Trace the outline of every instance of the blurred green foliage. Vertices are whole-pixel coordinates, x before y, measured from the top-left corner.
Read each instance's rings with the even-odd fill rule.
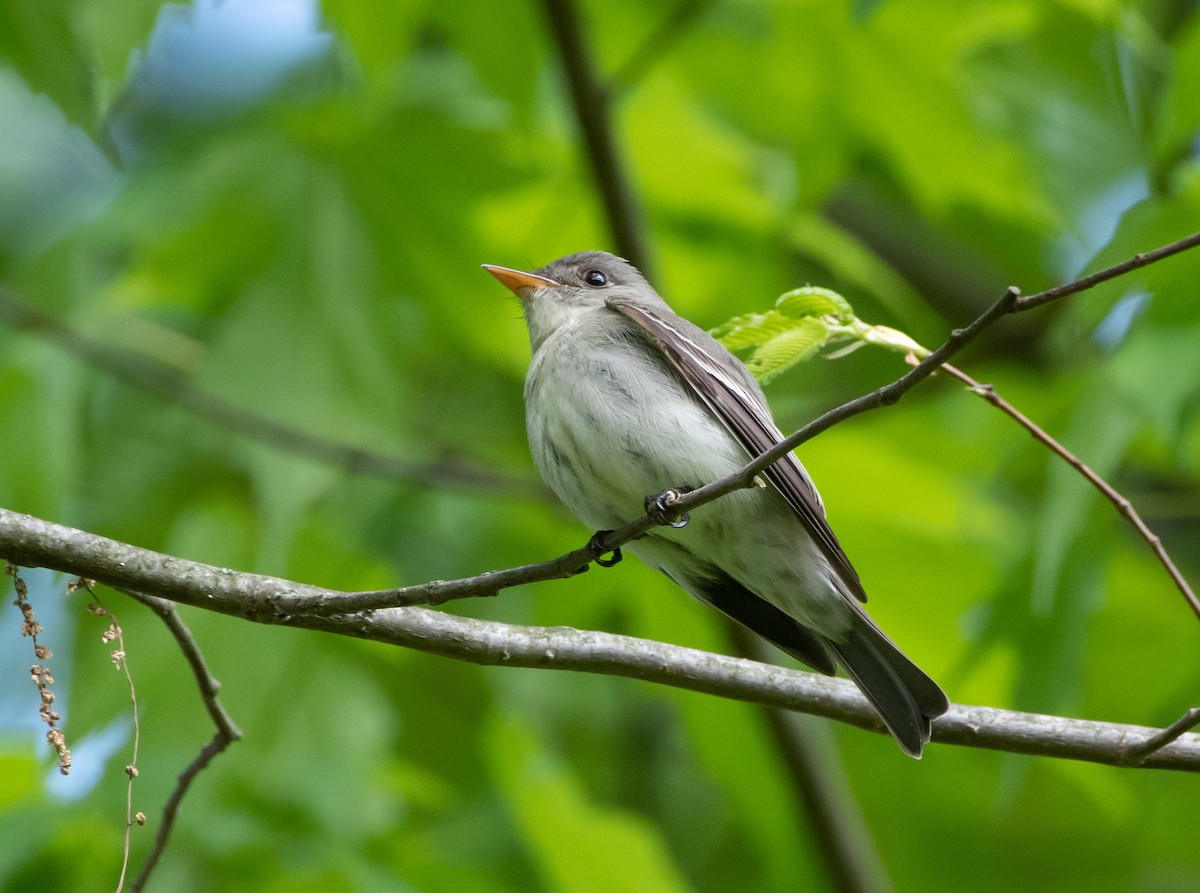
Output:
[[[0,505],[188,558],[351,590],[445,578],[556,556],[588,536],[535,485],[524,442],[520,387],[529,349],[517,306],[477,265],[536,266],[572,250],[613,247],[540,3],[369,2],[199,4],[230,19],[208,31],[211,58],[187,49],[204,16],[155,2],[0,0],[0,282],[89,338],[168,367],[203,391],[282,424],[424,465],[480,468],[508,482],[503,493],[447,479],[379,480],[262,442],[116,379],[35,332],[0,326]],[[604,78],[622,76],[613,105],[616,138],[645,214],[654,281],[678,310],[708,328],[808,282],[843,292],[861,315],[934,346],[1014,283],[1028,293],[1189,234],[1200,219],[1200,19],[1192,2],[1093,0],[702,2],[664,32],[673,3],[586,0],[577,7]],[[190,793],[153,890],[704,891],[826,889],[829,883],[782,761],[757,708],[623,680],[457,664],[440,658],[186,611],[246,739],[216,761]],[[1164,725],[1198,700],[1197,624],[1141,541],[1082,480],[982,402],[936,378],[894,408],[841,424],[801,450],[881,624],[959,702]],[[918,765],[883,737],[838,727],[832,731],[855,797],[897,890],[1189,890],[1200,886],[1194,779],[932,746]],[[1133,499],[1193,581],[1200,577],[1200,255],[1193,252],[1001,325],[960,359]],[[0,689],[0,891],[112,890],[119,870],[129,725],[127,693],[78,597],[47,574],[32,587],[77,763],[72,786],[52,786],[14,608],[4,617]],[[511,622],[596,628],[728,651],[720,619],[634,563],[449,609]],[[150,612],[106,594],[122,623],[143,714],[133,866],[146,850],[175,777],[212,733],[185,663]],[[768,394],[785,430],[899,375],[897,356],[862,351],[784,374]]]

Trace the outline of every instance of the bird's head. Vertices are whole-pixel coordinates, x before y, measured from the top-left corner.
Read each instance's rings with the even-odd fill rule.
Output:
[[[542,341],[559,328],[586,314],[604,311],[606,300],[617,298],[661,301],[637,269],[625,260],[603,251],[586,251],[562,257],[531,273],[493,265],[482,266],[520,298],[535,352]]]

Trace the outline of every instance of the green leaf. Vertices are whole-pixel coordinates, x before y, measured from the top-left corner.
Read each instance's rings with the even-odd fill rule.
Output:
[[[769,338],[757,348],[746,363],[751,372],[764,384],[796,365],[814,356],[826,342],[829,332],[825,323],[818,319],[810,318],[796,321],[795,326]]]
[[[86,126],[92,123],[95,112],[94,82],[88,48],[78,39],[73,21],[79,4],[62,0],[47,3],[40,0],[6,0],[0,7],[0,62],[6,62],[18,71],[34,92],[49,96],[72,122]],[[13,122],[6,117],[6,128],[14,128]]]
[[[753,313],[735,317],[724,324],[714,329],[709,333],[719,340],[730,350],[738,350],[757,345],[770,338],[790,330],[795,326],[794,321],[787,319],[775,310],[764,313]]]
[[[853,309],[843,296],[829,289],[813,286],[807,286],[784,293],[776,302],[776,308],[786,316],[798,319],[810,317],[833,316],[844,322],[848,322],[856,318]]]

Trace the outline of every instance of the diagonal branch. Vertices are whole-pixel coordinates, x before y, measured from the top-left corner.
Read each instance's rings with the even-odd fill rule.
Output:
[[[1140,253],[1125,261],[1079,278],[1069,283],[1047,289],[1034,295],[1019,299],[1014,310],[1020,312],[1031,310],[1064,297],[1078,293],[1115,278],[1185,251],[1200,245],[1200,231],[1152,251]]]
[[[297,613],[295,608],[306,603],[335,601],[344,594],[278,578],[232,571],[157,553],[0,508],[0,555],[23,566],[42,566],[251,621],[317,630],[410,648],[479,664],[570,670],[628,677],[743,701],[810,713],[882,733],[884,727],[873,708],[850,681],[619,635],[562,628],[527,627],[460,617],[417,607],[328,616]],[[1157,736],[1157,729],[979,707],[956,706],[933,723],[933,741],[1011,752],[1127,766],[1130,749]],[[1149,754],[1138,766],[1200,772],[1200,735],[1189,732]]]
[[[242,739],[242,733],[226,710],[219,697],[220,683],[212,675],[193,635],[180,616],[174,602],[122,588],[125,594],[150,608],[161,618],[175,639],[193,672],[204,704],[215,726],[213,737],[178,777],[176,785],[164,805],[161,820],[152,846],[130,888],[135,893],[144,889],[161,858],[169,841],[182,800],[199,774],[232,743]]]
[[[736,474],[686,494],[677,501],[676,507],[681,514],[720,496],[750,485],[758,473],[802,443],[834,425],[862,412],[895,404],[909,391],[932,374],[971,341],[1004,316],[1038,307],[1086,290],[1130,271],[1167,258],[1200,245],[1200,231],[1175,242],[1065,284],[1025,297],[1014,287],[967,326],[953,331],[946,342],[934,351],[898,380],[832,410],[802,428],[751,462]]]
[[[543,490],[535,483],[509,479],[494,472],[453,460],[420,463],[390,456],[318,435],[271,419],[202,390],[177,369],[156,360],[117,349],[101,341],[82,335],[55,317],[26,303],[10,290],[0,284],[0,317],[14,327],[45,336],[75,357],[129,385],[152,394],[226,430],[354,473],[390,480],[400,480],[424,486],[451,486],[511,497],[539,495]]]
[[[980,383],[966,373],[947,363],[943,365],[943,370],[966,385],[974,393],[1011,418],[1028,431],[1032,436],[1078,472],[1107,499],[1111,502],[1120,514],[1128,520],[1148,544],[1194,613],[1200,619],[1200,601],[1164,547],[1159,536],[1152,531],[1128,499],[1117,491],[1080,459],[997,393],[993,385]]]
[[[608,95],[598,78],[591,57],[590,46],[585,36],[578,12],[570,0],[542,0],[551,31],[552,42],[560,57],[578,124],[582,133],[585,150],[597,185],[617,252],[649,276],[650,264],[639,207],[625,170],[614,136]]]
[[[633,520],[612,531],[603,532],[585,546],[552,560],[451,581],[436,581],[398,589],[355,593],[333,602],[318,596],[303,602],[301,610],[316,613],[335,613],[422,604],[441,604],[454,599],[492,596],[511,586],[572,576],[585,570],[596,559],[645,534],[660,522],[647,514]],[[966,328],[953,332],[947,342],[897,381],[832,410],[805,426],[731,475],[686,493],[672,491],[671,508],[677,518],[727,494],[753,486],[757,474],[800,444],[837,423],[867,410],[894,404],[906,393],[934,372],[941,364],[998,318],[1010,312],[1019,294],[1016,289],[1010,289],[1004,297]]]

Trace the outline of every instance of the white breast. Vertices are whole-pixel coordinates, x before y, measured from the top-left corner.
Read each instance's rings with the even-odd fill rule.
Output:
[[[610,528],[643,512],[643,498],[674,486],[698,486],[728,474],[747,461],[745,452],[681,381],[630,321],[606,309],[578,316],[542,342],[530,366],[525,395],[528,433],[533,457],[547,483],[585,523],[596,528]]]

